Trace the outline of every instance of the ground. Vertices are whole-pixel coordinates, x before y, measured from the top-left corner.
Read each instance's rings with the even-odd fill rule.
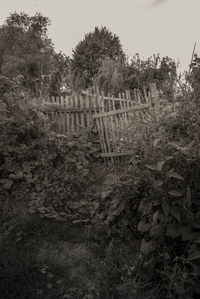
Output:
[[[106,248],[101,241],[94,238],[91,222],[87,220],[91,215],[87,215],[86,219],[78,219],[70,223],[48,219],[41,218],[39,214],[29,214],[28,202],[20,202],[18,205],[18,212],[9,224],[7,229],[1,239],[0,252],[1,283],[0,287],[1,291],[1,299],[27,298],[31,299],[42,298],[48,299],[61,298],[86,298],[90,299],[95,298],[127,298],[123,293],[123,281],[124,277],[131,274],[130,270],[133,265],[132,257],[138,253],[136,248],[129,254],[126,246],[120,245],[113,249],[113,245]],[[100,163],[95,165],[91,171],[94,183],[88,191],[88,206],[88,212],[93,198],[105,199],[112,190],[112,186],[118,184],[122,175],[122,171],[115,167],[103,166]],[[122,278],[117,265],[123,250],[125,253],[124,258],[126,261]],[[136,295],[130,294],[130,298],[141,298]],[[109,250],[114,251],[116,256],[112,256],[112,252],[108,254]],[[119,290],[116,289],[118,284]]]

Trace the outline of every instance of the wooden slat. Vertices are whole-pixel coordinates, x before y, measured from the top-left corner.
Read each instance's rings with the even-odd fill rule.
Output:
[[[71,130],[74,135],[76,133],[75,122],[75,112],[71,112],[70,115],[71,113]],[[74,108],[74,94],[71,98],[71,107]]]
[[[58,129],[58,133],[62,132],[61,131],[61,112],[57,112],[57,121]]]
[[[56,96],[55,99],[55,101],[58,105],[59,103],[59,96]]]
[[[115,132],[115,142],[113,151],[115,151],[117,146],[117,141],[119,138],[120,133],[119,130],[119,124],[118,115],[113,115],[114,128]],[[116,110],[115,103],[117,102],[112,99],[114,98],[113,95],[111,101],[112,105],[111,105],[114,112]],[[120,158],[116,157],[114,158],[116,163],[119,163],[120,162]]]
[[[112,141],[113,139],[113,145],[115,149],[116,145],[116,137],[115,130],[116,132],[115,127],[115,121],[114,116],[111,116],[110,119],[110,124],[111,128],[110,129],[112,130],[109,130],[111,135]],[[111,99],[109,99],[108,102],[108,108],[110,112],[111,110]]]
[[[109,130],[107,117],[105,117],[103,118],[105,119],[101,118],[100,119],[102,123],[102,126],[104,130],[104,134],[106,146],[106,152],[111,152],[111,149],[109,135]],[[104,98],[103,94],[100,98],[101,103],[102,107],[101,110],[103,114],[105,112],[104,105]],[[111,161],[114,165],[114,160],[115,159],[111,158]]]
[[[102,132],[103,141],[104,145],[105,148],[104,153],[106,153],[110,151],[111,151],[109,145],[110,147],[109,141],[107,127],[107,123],[106,118],[100,118],[99,121],[100,121],[100,125]],[[103,96],[104,95],[99,95],[98,99],[99,109],[99,113],[103,113],[105,112],[104,103],[105,102]],[[109,158],[108,161],[106,157],[106,162],[109,162]]]
[[[77,108],[77,112],[75,112],[75,131],[78,135],[80,130],[79,123],[79,114],[78,110],[79,112],[78,101],[79,99],[77,94],[75,94],[74,99],[74,106],[76,110]]]
[[[143,91],[144,95],[145,103],[148,103],[149,102],[147,92],[147,88],[145,87],[143,87]]]
[[[87,113],[86,114],[86,127],[89,128],[90,126],[90,108],[89,97],[90,96],[86,95],[85,100],[86,109],[89,109],[87,111],[89,112]]]
[[[154,117],[156,122],[158,120],[160,104],[160,99],[158,91],[156,87],[156,85],[157,84],[153,83],[149,85],[150,87],[151,97],[151,101],[153,105]]]
[[[123,104],[124,110],[126,110],[127,112],[126,111],[125,114],[125,127],[129,126],[128,125],[128,112],[127,114],[128,111],[127,110],[127,101],[124,101]],[[123,99],[125,99],[125,93],[123,93]]]
[[[94,109],[89,107],[85,108],[87,107],[83,107],[80,109],[81,108],[71,107],[70,108],[64,107],[50,107],[46,106],[48,107],[43,107],[39,108],[43,111],[47,111],[46,112],[54,110],[55,111],[62,111],[67,109],[69,111],[74,113],[82,111],[89,113],[91,112],[92,114],[94,111]]]
[[[117,102],[123,101],[122,102],[127,100],[123,99],[121,96],[118,98],[113,97],[113,100]],[[104,96],[105,101],[106,100],[107,100],[111,99],[107,96]]]
[[[85,106],[84,99],[82,95],[79,96],[80,102],[80,111],[81,109],[80,116],[80,124],[82,128],[85,128],[85,124],[84,117],[85,113],[84,112]]]
[[[133,155],[136,153],[132,151],[126,151],[121,153],[113,152],[101,153],[100,156],[103,157],[117,157],[124,156]]]
[[[68,135],[70,135],[74,132],[72,132],[72,127],[71,122],[72,124],[71,117],[72,113],[68,111],[68,116],[67,114],[68,118],[67,116],[68,122]],[[68,99],[68,108],[71,108],[71,96],[69,96]]]
[[[96,122],[99,135],[99,139],[101,147],[102,152],[105,153],[106,151],[106,146],[104,138],[104,136],[101,124],[102,123],[100,119],[96,119]],[[99,103],[99,98],[100,96],[99,95],[94,98],[94,105],[95,113],[96,115],[99,111],[99,107],[98,106],[102,103]],[[105,157],[104,162],[106,162],[106,158]]]
[[[120,125],[121,129],[124,129],[125,119],[124,113],[119,113],[119,117]],[[119,93],[120,105],[120,109],[119,109],[115,111],[120,111],[121,108],[121,111],[124,111],[123,101],[121,93]]]
[[[112,111],[107,112],[94,115],[93,118],[99,118],[103,117],[108,116],[119,114],[123,114],[127,112],[135,111],[136,110],[145,109],[150,107],[150,104],[141,104],[139,105],[125,109],[123,109]]]

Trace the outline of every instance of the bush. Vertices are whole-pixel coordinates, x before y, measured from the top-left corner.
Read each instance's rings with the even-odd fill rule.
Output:
[[[129,148],[135,151],[135,155],[132,160],[115,192],[111,193],[105,200],[104,210],[99,206],[99,211],[103,210],[99,215],[103,225],[99,226],[98,216],[94,221],[101,238],[107,236],[108,243],[114,238],[122,241],[126,244],[131,244],[131,240],[140,240],[140,249],[136,266],[123,285],[132,284],[132,290],[141,288],[153,291],[154,298],[198,298],[200,293],[199,277],[200,273],[200,249],[199,245],[200,221],[200,188],[199,184],[200,170],[200,152],[199,117],[200,109],[195,100],[190,102],[185,101],[177,103],[175,107],[169,106],[158,122],[145,125],[138,123],[125,132]],[[134,134],[139,129],[139,134]],[[137,277],[137,284],[134,278]],[[122,180],[124,180],[124,189]]]
[[[184,102],[178,106],[174,116],[171,112],[168,117],[165,116],[159,123],[159,130],[153,130],[151,138],[154,137],[152,143],[147,142],[144,148],[149,154],[143,155],[141,164],[144,168],[140,176],[140,185],[143,181],[142,199],[139,206],[140,220],[138,224],[138,230],[141,234],[140,263],[141,278],[145,284],[150,282],[158,287],[157,297],[174,298],[197,298],[200,293],[199,284],[200,262],[199,264],[200,254],[199,241],[200,220],[199,216],[200,210],[200,189],[199,185],[200,169],[200,157],[199,144],[200,140],[199,129],[199,116],[200,109],[194,102],[188,103]],[[157,131],[156,135],[153,133]]]
[[[29,204],[29,213],[40,213],[41,217],[45,217],[59,220],[72,221],[72,217],[66,204],[79,199],[80,192],[84,194],[87,186],[90,164],[95,159],[96,149],[90,141],[87,136],[71,140],[63,135],[58,135],[50,131],[47,119],[38,110],[34,105],[28,102],[23,105],[14,97],[6,95],[1,100],[1,107],[3,110],[3,118],[1,119],[0,128],[1,139],[0,146],[0,174],[2,221],[5,222],[7,218],[11,218],[15,212],[17,202],[24,201]],[[5,207],[6,204],[9,208],[9,214]]]

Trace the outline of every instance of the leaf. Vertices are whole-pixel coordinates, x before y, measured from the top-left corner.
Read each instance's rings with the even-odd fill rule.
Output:
[[[170,256],[168,252],[165,252],[164,255],[165,260],[169,260],[170,258]]]
[[[158,171],[158,170],[157,166],[153,165],[145,165],[145,167],[151,170],[155,170]]]
[[[182,241],[191,241],[195,240],[198,236],[200,234],[196,233],[188,233],[186,232],[182,234]]]
[[[160,171],[162,170],[162,168],[166,161],[159,161],[157,164],[157,170]]]
[[[155,247],[152,241],[148,242],[145,241],[145,239],[142,239],[141,243],[141,247],[140,250],[142,254],[146,257],[150,255],[154,249]]]
[[[2,179],[0,182],[2,185],[3,183],[3,188],[7,190],[8,190],[12,187],[13,183],[14,182],[10,179]]]
[[[167,202],[163,202],[162,207],[163,212],[166,219],[169,215],[169,204],[168,206]]]
[[[192,225],[193,228],[200,229],[200,223],[196,222],[195,221]]]
[[[171,215],[180,223],[181,221],[181,215],[178,209],[174,207],[173,206],[170,210]]]
[[[168,161],[172,159],[174,159],[174,157],[172,156],[167,156],[165,157],[166,161]]]
[[[189,261],[193,261],[199,259],[200,259],[200,250],[198,250],[194,252],[186,259]]]
[[[156,138],[153,143],[153,145],[154,149],[155,149],[157,145],[160,140],[160,138]]]
[[[157,223],[159,215],[159,210],[157,211],[153,214],[153,224],[156,225],[157,225]]]
[[[158,273],[168,278],[169,280],[171,278],[171,274],[167,272],[163,271],[162,271],[155,269],[156,273]]]
[[[154,264],[155,258],[153,257],[147,261],[144,262],[143,267],[145,268],[152,267]]]
[[[176,190],[172,190],[168,191],[168,195],[169,194],[172,196],[177,197],[181,197],[182,195],[182,193]]]
[[[184,180],[184,178],[179,174],[170,170],[170,171],[167,172],[166,175],[167,178],[175,178],[180,180]]]
[[[180,229],[182,240],[183,241],[191,241],[197,238],[199,234],[197,233],[193,233],[192,230],[191,225],[185,225],[180,228]]]
[[[155,181],[154,182],[154,188],[158,188],[163,185],[163,181],[159,180]]]
[[[171,142],[168,144],[174,147],[178,150],[179,150],[183,153],[186,153],[189,149],[189,147],[184,147],[175,142]]]
[[[179,149],[179,144],[175,142],[169,142],[168,144],[178,149]]]
[[[186,198],[184,204],[184,205],[186,208],[191,206],[191,192],[189,187],[187,187]]]
[[[84,177],[87,177],[89,175],[89,171],[90,170],[86,169],[80,174]]]
[[[173,223],[169,223],[166,228],[166,230],[165,235],[170,237],[175,238],[180,236],[180,231],[177,225]]]
[[[138,226],[138,231],[142,233],[143,233],[149,230],[151,227],[152,226],[151,223],[146,223],[146,221],[144,217],[139,223]]]
[[[192,242],[200,244],[200,239],[196,239]]]

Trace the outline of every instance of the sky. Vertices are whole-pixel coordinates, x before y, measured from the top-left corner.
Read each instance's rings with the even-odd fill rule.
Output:
[[[200,19],[199,15],[200,9],[200,0],[0,0],[0,25],[4,23],[5,19],[13,12],[25,12],[30,15],[40,12],[45,16],[49,17],[51,21],[51,25],[49,28],[49,36],[52,40],[55,46],[56,51],[61,51],[70,56],[79,41],[82,40],[87,33],[94,30],[95,26],[105,26],[112,32],[119,36],[123,49],[130,59],[135,53],[139,53],[142,58],[146,59],[152,55],[159,53],[163,56],[167,55],[180,63],[182,70],[187,70],[191,59],[194,43],[197,43],[196,51],[200,50]]]

